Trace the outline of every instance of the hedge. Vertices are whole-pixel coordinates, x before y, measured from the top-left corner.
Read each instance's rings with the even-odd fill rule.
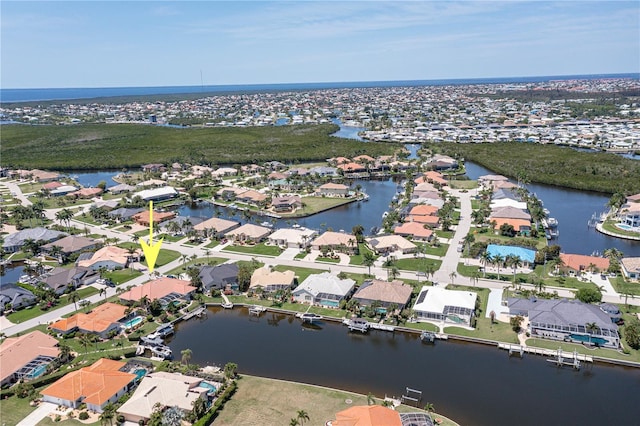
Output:
[[[201,418],[192,425],[195,426],[207,426],[211,425],[224,405],[231,397],[235,392],[237,388],[237,385],[235,381],[232,381],[222,394],[218,398],[208,412]]]

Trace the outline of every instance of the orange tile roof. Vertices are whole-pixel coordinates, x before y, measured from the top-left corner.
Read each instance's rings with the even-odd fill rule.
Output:
[[[79,313],[67,318],[64,318],[50,325],[48,328],[67,332],[76,327],[82,331],[100,333],[108,329],[110,325],[116,322],[124,317],[127,307],[119,304],[108,302],[97,307],[88,313]]]
[[[23,336],[6,338],[0,345],[0,381],[3,381],[14,373],[26,364],[40,355],[55,357],[60,353],[57,347],[58,341],[54,338],[40,331],[37,330]]]
[[[407,222],[399,226],[394,229],[394,233],[400,235],[411,235],[415,237],[422,238],[429,238],[434,233],[430,230],[425,228],[422,224],[415,222]]]
[[[339,168],[346,172],[350,171],[352,172],[361,171],[365,170],[365,167],[358,163],[352,162],[348,163],[342,164],[337,165],[337,168]]]
[[[144,295],[151,301],[164,297],[171,293],[177,293],[181,295],[186,295],[196,290],[196,287],[191,286],[189,281],[163,277],[146,283],[141,286],[135,287],[128,291],[120,295],[120,299],[128,301],[139,301]]]
[[[168,220],[176,216],[176,212],[158,212],[154,210],[153,215],[153,223],[160,223],[166,220]],[[144,211],[133,215],[133,219],[139,224],[148,225],[149,223],[149,210]]]
[[[429,205],[417,205],[410,210],[410,215],[433,215],[437,213],[439,209],[437,207]]]
[[[409,215],[406,220],[409,222],[415,222],[423,224],[436,226],[439,222],[439,218],[438,216],[430,215]]]
[[[582,270],[587,270],[590,264],[594,264],[597,269],[601,271],[608,270],[610,263],[608,258],[576,254],[567,254],[561,253],[560,258],[563,262],[565,266],[569,268],[577,271]]]
[[[402,426],[402,422],[399,413],[389,408],[377,405],[370,406],[357,406],[351,407],[336,414],[336,420],[331,422],[332,426]]]
[[[42,391],[41,394],[69,401],[77,401],[79,398],[84,397],[83,402],[89,404],[101,406],[105,403],[119,391],[125,387],[136,378],[136,375],[120,371],[127,363],[102,358],[92,365],[73,372],[69,373]]]
[[[91,268],[95,263],[103,261],[111,261],[120,264],[124,267],[127,263],[129,256],[128,250],[115,246],[106,246],[96,251],[90,259],[82,260],[78,262],[78,266],[86,267]]]
[[[520,231],[522,227],[531,228],[531,222],[527,220],[522,219],[502,218],[491,218],[491,221],[496,223],[494,229],[498,229],[504,224],[511,224],[516,231]]]

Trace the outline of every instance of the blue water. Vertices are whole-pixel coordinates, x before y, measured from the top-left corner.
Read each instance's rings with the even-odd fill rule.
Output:
[[[31,374],[30,373],[30,378],[33,379],[38,377],[46,372],[48,364],[42,364],[35,368]]]
[[[129,87],[77,88],[40,88],[18,89],[0,89],[0,102],[14,102],[79,99],[85,99],[103,97],[192,93],[219,94],[231,92],[265,92],[299,90],[312,90],[342,88],[399,87],[409,87],[455,85],[509,83],[532,83],[553,80],[589,79],[606,78],[629,78],[640,79],[640,73],[629,73],[625,74],[608,74],[556,76],[502,77],[467,79],[402,80],[390,81],[298,83],[226,85],[192,86]]]
[[[205,381],[202,381],[199,386],[200,387],[205,388],[211,390],[208,392],[213,393],[218,389],[215,386]]]
[[[598,337],[588,336],[576,334],[570,334],[569,337],[574,340],[582,342],[591,342],[592,344],[599,345],[603,345],[608,342],[606,341],[608,340]]]
[[[16,283],[20,277],[20,276],[24,274],[24,264],[13,264],[0,269],[2,273],[0,277],[0,287],[5,284]]]
[[[134,373],[137,377],[138,380],[140,380],[147,374],[147,370],[142,368],[134,370]]]
[[[106,187],[108,188],[119,184],[113,180],[113,176],[114,177],[121,173],[121,171],[113,171],[77,172],[71,171],[66,174],[73,178],[84,187],[95,187],[102,181],[106,182]]]
[[[332,118],[331,121],[335,124],[340,126],[340,130],[332,134],[332,136],[358,140],[364,142],[368,141],[360,137],[358,133],[367,129],[363,127],[347,126],[342,124],[341,120],[336,118]]]
[[[143,321],[143,318],[139,316],[127,321],[123,324],[126,328],[131,328],[140,323]]]

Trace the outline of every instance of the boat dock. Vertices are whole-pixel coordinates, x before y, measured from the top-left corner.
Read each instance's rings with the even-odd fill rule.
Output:
[[[352,319],[344,319],[343,324],[347,325],[349,329],[349,331],[360,331],[361,333],[365,333],[368,331],[370,324],[368,321],[362,319],[356,318]]]
[[[159,358],[166,359],[172,359],[172,352],[170,348],[164,344],[160,338],[156,338],[142,337],[136,349],[136,355],[143,355],[146,350],[148,350],[155,356]]]
[[[182,318],[185,321],[195,317],[201,318],[202,316],[206,316],[206,306],[202,306],[192,311],[185,314]]]
[[[505,343],[499,343],[497,348],[508,350],[510,355],[517,354],[522,357],[526,353],[546,356],[554,358],[546,360],[549,362],[555,363],[559,366],[571,366],[577,369],[579,368],[581,362],[593,362],[593,356],[577,353],[577,351],[569,352],[564,351],[560,348],[556,350],[538,348],[518,345]]]
[[[264,312],[266,311],[266,307],[258,305],[254,305],[254,306],[249,307],[249,313],[250,315],[259,316]]]

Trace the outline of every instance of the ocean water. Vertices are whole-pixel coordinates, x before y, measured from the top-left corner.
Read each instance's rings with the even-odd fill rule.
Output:
[[[630,73],[626,74],[613,74],[554,76],[509,77],[464,79],[412,80],[348,82],[285,83],[279,84],[214,85],[198,86],[123,87],[83,88],[35,88],[13,89],[0,89],[0,103],[61,100],[101,98],[105,97],[158,95],[169,94],[182,94],[203,93],[203,95],[212,95],[233,92],[247,92],[245,93],[342,88],[399,87],[407,86],[411,87],[428,86],[507,83],[532,83],[553,80],[591,79],[606,78],[629,78],[640,79],[640,73]]]

